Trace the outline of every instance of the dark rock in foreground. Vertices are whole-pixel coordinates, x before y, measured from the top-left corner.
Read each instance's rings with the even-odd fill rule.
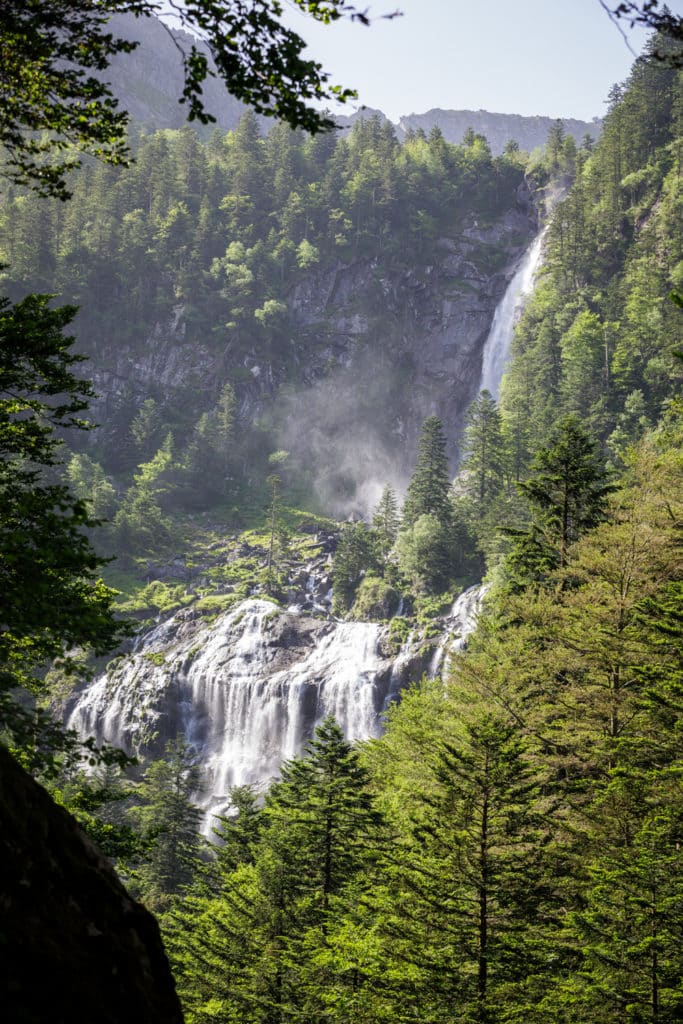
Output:
[[[183,1018],[156,921],[146,909],[129,897],[111,867],[66,811],[54,804],[46,792],[4,751],[0,748],[0,1003],[4,1020],[17,1024],[182,1024]]]

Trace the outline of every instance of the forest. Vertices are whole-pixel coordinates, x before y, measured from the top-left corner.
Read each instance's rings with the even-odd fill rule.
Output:
[[[12,183],[0,199],[0,336],[5,354],[20,335],[27,355],[14,366],[3,356],[0,428],[4,603],[0,687],[3,743],[79,821],[158,920],[188,1023],[253,1024],[422,1022],[426,1024],[673,1024],[683,1018],[683,581],[681,557],[683,426],[683,71],[653,57],[659,39],[637,60],[627,81],[613,88],[601,136],[576,144],[557,121],[543,151],[527,155],[511,142],[500,158],[473,132],[459,146],[417,131],[399,144],[388,121],[360,118],[347,134],[310,136],[279,123],[264,135],[251,112],[232,133],[131,129],[131,168],[88,161],[70,179],[71,201],[40,197],[24,182]],[[337,619],[386,622],[399,649],[411,631],[433,646],[436,618],[464,588],[483,580],[489,585],[476,630],[436,677],[414,684],[387,710],[382,737],[357,744],[328,715],[266,790],[239,785],[207,840],[196,799],[203,766],[180,733],[160,758],[138,764],[113,748],[86,748],[96,765],[84,771],[82,747],[52,716],[125,637],[185,606],[212,617],[255,593],[285,606],[290,569],[308,545],[311,528],[334,536],[332,612]],[[528,188],[542,221],[551,192],[563,195],[550,213],[541,272],[518,325],[499,397],[483,390],[468,407],[461,438],[449,439],[437,414],[423,420],[404,495],[386,480],[378,503],[356,522],[337,521],[314,490],[312,469],[282,449],[280,398],[293,393],[308,365],[330,373],[330,338],[296,326],[290,295],[325,268],[365,261],[380,308],[383,282],[438,263],[444,235],[462,233],[470,217],[491,226],[514,202]],[[191,379],[144,394],[116,383],[112,349],[138,359],[159,322],[179,316],[187,349],[225,351],[225,375],[206,390]],[[188,562],[229,534],[250,551],[197,590],[181,577],[151,578],[149,567],[183,553]],[[46,586],[25,554],[27,536],[39,536]],[[380,314],[364,343],[380,345],[396,326]],[[255,395],[253,367],[274,366],[272,387]],[[502,248],[477,269],[495,275],[508,259]],[[98,371],[94,390],[86,381],[85,352]],[[103,425],[85,422],[90,404]]]

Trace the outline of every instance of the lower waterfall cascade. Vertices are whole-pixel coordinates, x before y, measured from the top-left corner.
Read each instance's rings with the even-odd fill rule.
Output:
[[[67,716],[67,727],[143,756],[159,756],[166,740],[180,733],[194,749],[203,770],[203,786],[197,801],[206,813],[205,829],[210,832],[212,816],[227,808],[230,787],[246,784],[262,786],[276,776],[282,761],[300,753],[317,724],[329,713],[334,715],[349,740],[363,740],[381,735],[384,711],[404,687],[424,675],[438,675],[452,649],[461,646],[473,628],[487,587],[476,586],[461,593],[444,620],[444,632],[435,652],[409,639],[394,658],[384,653],[389,627],[380,623],[331,621],[283,610],[265,599],[249,598],[207,625],[182,611],[139,637],[133,652],[120,658],[76,696]]]

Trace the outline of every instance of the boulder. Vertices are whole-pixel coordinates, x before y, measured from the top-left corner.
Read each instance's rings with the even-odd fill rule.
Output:
[[[129,896],[109,863],[76,823],[0,746],[0,1004],[5,1021],[20,1024],[182,1024],[183,1017],[155,918]]]

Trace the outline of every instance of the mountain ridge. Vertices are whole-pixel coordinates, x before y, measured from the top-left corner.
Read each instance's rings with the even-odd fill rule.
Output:
[[[169,28],[156,18],[135,19],[117,14],[110,22],[113,32],[125,38],[139,40],[140,46],[130,54],[117,55],[112,59],[108,77],[121,106],[128,110],[133,120],[157,128],[180,128],[185,122],[186,110],[178,100],[182,94],[183,80],[180,51],[194,39],[187,33]],[[350,128],[359,118],[377,115],[394,126],[398,137],[402,142],[410,130],[423,129],[427,134],[436,124],[448,142],[459,143],[468,128],[485,135],[494,155],[500,155],[509,139],[515,139],[522,149],[531,150],[545,143],[550,126],[557,120],[549,116],[436,108],[424,112],[403,115],[394,123],[380,110],[364,106],[348,115],[340,114],[335,117],[340,129]],[[247,107],[228,92],[218,78],[208,78],[204,85],[205,108],[216,120],[216,127],[226,130],[235,129]],[[561,118],[567,134],[572,135],[578,144],[587,132],[597,139],[602,121],[596,117],[590,122],[572,118]],[[267,130],[275,122],[270,118],[260,117],[261,128]],[[208,56],[211,63],[209,50],[199,42],[199,46]]]

